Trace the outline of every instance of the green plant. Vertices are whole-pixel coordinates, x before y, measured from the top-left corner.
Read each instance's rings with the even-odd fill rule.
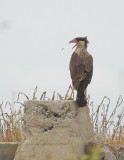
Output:
[[[79,157],[75,154],[74,153],[70,153],[66,159],[64,160],[100,160],[100,156],[103,151],[103,148],[99,146],[96,146],[92,148],[89,152],[89,153],[86,154],[80,157]]]

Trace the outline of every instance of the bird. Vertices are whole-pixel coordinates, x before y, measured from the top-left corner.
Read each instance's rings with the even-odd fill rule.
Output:
[[[70,62],[70,73],[72,81],[72,92],[69,98],[70,99],[72,99],[72,95],[75,89],[76,91],[77,89],[77,93],[76,102],[79,107],[83,107],[87,105],[86,94],[85,96],[85,91],[87,87],[90,83],[92,78],[93,72],[93,58],[91,54],[87,51],[87,47],[89,42],[86,35],[86,37],[79,37],[75,38],[68,43],[75,43],[74,47],[72,48],[76,47],[76,48],[71,57]]]

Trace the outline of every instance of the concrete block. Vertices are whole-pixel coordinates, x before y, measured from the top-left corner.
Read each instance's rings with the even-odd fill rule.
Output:
[[[89,113],[89,109],[87,106],[82,108],[80,108],[76,105],[75,101],[64,100],[60,101],[38,101],[35,100],[31,101],[26,101],[25,103],[24,114],[24,126],[23,130],[24,136],[24,140],[20,146],[16,155],[16,160],[36,160],[34,159],[41,160],[61,160],[65,159],[70,152],[72,152],[72,147],[74,152],[80,156],[80,155],[84,154],[84,146],[93,135],[91,126]]]

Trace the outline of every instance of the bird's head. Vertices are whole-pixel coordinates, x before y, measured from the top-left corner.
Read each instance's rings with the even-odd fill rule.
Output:
[[[87,46],[89,42],[87,39],[87,35],[86,37],[79,37],[75,38],[68,43],[76,43],[73,47],[73,48],[77,46],[78,47],[83,47],[87,48]]]

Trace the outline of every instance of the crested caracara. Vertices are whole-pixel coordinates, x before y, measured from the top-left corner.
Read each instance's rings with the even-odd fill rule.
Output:
[[[93,72],[93,60],[92,55],[88,53],[87,48],[88,43],[87,37],[77,37],[70,41],[69,43],[75,43],[75,46],[72,48],[76,47],[76,48],[71,57],[70,64],[70,72],[72,80],[73,89],[77,90],[77,95],[76,102],[79,107],[82,107],[87,105],[87,101],[86,98],[85,93],[84,93],[88,85],[89,84],[90,84]]]

